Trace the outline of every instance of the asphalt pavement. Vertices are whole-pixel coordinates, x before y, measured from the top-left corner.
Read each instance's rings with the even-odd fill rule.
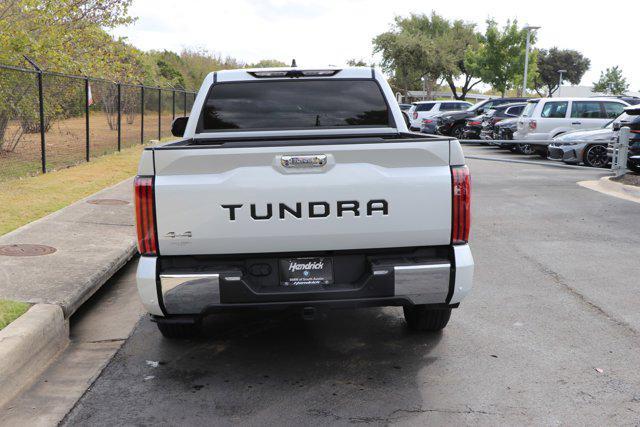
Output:
[[[205,337],[187,341],[166,341],[145,316],[97,380],[67,416],[62,425],[246,425],[447,424],[638,425],[640,421],[640,319],[638,288],[639,204],[606,195],[576,185],[578,181],[598,179],[608,174],[606,170],[552,167],[472,159],[469,163],[473,178],[472,248],[476,263],[474,290],[454,313],[448,327],[441,334],[418,334],[407,331],[399,308],[334,311],[312,322],[284,312],[221,315],[207,320]],[[465,147],[467,155],[487,155],[487,148]],[[495,151],[490,156],[513,157]]]

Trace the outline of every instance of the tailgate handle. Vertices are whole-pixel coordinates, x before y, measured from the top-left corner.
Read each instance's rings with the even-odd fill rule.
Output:
[[[281,165],[286,168],[296,169],[313,168],[317,168],[325,166],[327,163],[327,156],[324,154],[320,154],[316,155],[286,155],[281,157]]]

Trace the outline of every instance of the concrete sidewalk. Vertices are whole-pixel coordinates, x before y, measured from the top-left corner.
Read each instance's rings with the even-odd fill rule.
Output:
[[[0,246],[20,244],[47,245],[56,249],[54,253],[37,256],[12,256],[0,255],[0,298],[35,303],[59,304],[67,318],[129,260],[136,253],[136,243],[133,202],[132,178],[113,186],[47,216],[0,237]],[[101,204],[89,203],[101,199]]]

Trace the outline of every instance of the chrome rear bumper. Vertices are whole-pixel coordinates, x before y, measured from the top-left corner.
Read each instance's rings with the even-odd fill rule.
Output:
[[[453,246],[454,259],[421,259],[371,260],[365,275],[353,283],[329,285],[321,289],[295,288],[280,286],[256,287],[250,276],[243,276],[242,271],[235,267],[226,270],[197,272],[189,271],[158,271],[160,262],[155,258],[140,257],[137,278],[138,289],[142,300],[149,313],[157,316],[196,315],[211,311],[229,309],[297,305],[372,305],[399,305],[424,304],[456,306],[470,290],[473,272],[473,259],[467,245]]]

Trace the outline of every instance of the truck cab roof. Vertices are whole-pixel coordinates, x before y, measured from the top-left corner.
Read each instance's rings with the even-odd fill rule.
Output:
[[[218,82],[243,81],[270,79],[311,78],[374,78],[375,69],[371,67],[323,67],[311,68],[289,67],[272,67],[268,68],[254,68],[223,70],[212,72],[207,75],[205,81]]]

